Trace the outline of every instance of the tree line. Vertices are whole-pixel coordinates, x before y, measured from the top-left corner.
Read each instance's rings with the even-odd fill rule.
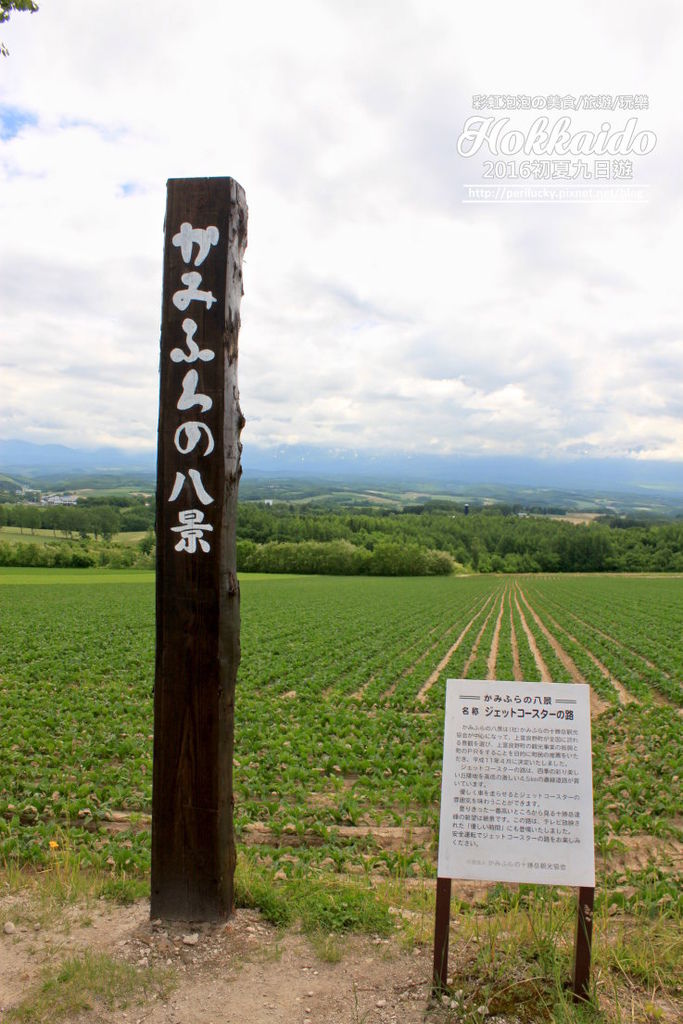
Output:
[[[44,543],[28,542],[10,543],[0,540],[0,566],[7,567],[65,568],[88,568],[101,567],[122,569],[130,568],[151,570],[155,568],[154,541],[144,538],[135,545],[125,545],[84,540]]]
[[[503,506],[466,510],[455,502],[410,506],[402,510],[331,508],[315,504],[276,503],[272,505],[246,501],[239,505],[237,539],[238,570],[243,571],[353,575],[437,575],[460,571],[489,572],[683,572],[683,519],[656,522],[616,516],[604,517],[589,524],[575,524],[545,515],[531,515]],[[153,501],[127,497],[91,497],[73,506],[0,505],[0,525],[19,527],[27,533],[27,543],[0,544],[0,565],[127,565],[154,566]],[[111,540],[118,532],[147,531],[136,545],[118,546]],[[30,533],[39,529],[52,531],[55,541],[38,544],[30,543]]]
[[[546,516],[529,516],[501,506],[466,512],[454,503],[449,510],[410,507],[400,511],[381,510],[357,512],[287,504],[262,505],[246,502],[240,506],[238,524],[238,568],[255,571],[320,572],[337,570],[314,567],[327,561],[322,555],[326,544],[330,565],[348,564],[346,571],[402,575],[448,572],[458,568],[482,573],[511,572],[683,571],[683,520],[653,523],[609,517],[587,524],[574,524]],[[446,561],[430,560],[439,553],[452,561],[450,570]]]
[[[155,513],[153,504],[141,498],[112,496],[108,497],[91,497],[80,499],[76,505],[46,505],[11,503],[0,505],[0,525],[17,527],[24,531],[51,530],[55,537],[59,534],[70,537],[94,535],[95,539],[102,538],[109,541],[116,533],[153,530]]]

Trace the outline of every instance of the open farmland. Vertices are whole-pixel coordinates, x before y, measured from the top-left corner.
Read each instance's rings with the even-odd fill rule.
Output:
[[[242,580],[242,664],[238,686],[235,764],[237,830],[242,862],[278,888],[312,877],[326,884],[344,876],[377,886],[383,880],[434,878],[435,872],[445,681],[449,677],[590,682],[592,689],[595,808],[598,863],[597,906],[606,912],[672,918],[681,911],[681,680],[683,676],[683,580],[675,577],[566,576],[375,578],[246,576]],[[110,874],[112,892],[148,875],[152,764],[152,694],[154,655],[154,586],[151,572],[3,570],[0,574],[0,678],[2,685],[3,758],[0,762],[0,856],[7,864],[44,866],[64,855]],[[501,888],[470,884],[459,890],[468,902],[511,899]]]
[[[282,849],[296,844],[298,852],[288,871],[331,859],[339,870],[358,864],[393,871],[409,868],[429,872],[435,852],[422,833],[409,853],[382,849],[373,840],[373,828],[435,828],[438,813],[445,678],[449,677],[590,682],[593,692],[596,823],[598,843],[634,835],[674,836],[679,783],[681,680],[683,676],[683,582],[679,578],[559,577],[396,579],[245,577],[242,584],[243,654],[237,704],[236,823],[243,840]],[[3,688],[3,744],[7,753],[0,768],[0,813],[3,856],[39,862],[49,856],[49,841],[59,832],[94,862],[112,859],[121,870],[147,870],[148,838],[136,823],[128,835],[124,816],[150,813],[154,610],[152,575],[5,569],[0,578],[0,672]]]

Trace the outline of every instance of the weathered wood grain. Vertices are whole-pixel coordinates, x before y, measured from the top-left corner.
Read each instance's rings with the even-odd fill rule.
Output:
[[[240,656],[239,588],[236,576],[235,531],[243,420],[236,383],[243,254],[246,246],[247,208],[243,188],[230,178],[169,180],[167,193],[161,333],[160,396],[157,477],[156,661],[155,669],[151,916],[174,919],[215,920],[227,917],[232,909],[235,856],[232,785],[235,683]],[[190,262],[176,239],[184,223],[200,228],[218,227],[218,240],[201,260],[199,245],[192,245]],[[212,294],[216,302],[195,299],[179,309],[177,294],[186,287],[181,278],[191,272],[202,276],[197,288]],[[201,514],[201,538],[210,550],[204,550],[196,534],[184,541],[179,513]],[[193,351],[186,328],[188,317],[197,325],[191,339],[206,356],[190,359]],[[199,422],[199,443],[192,446],[192,436],[182,425]],[[183,543],[194,550],[176,550]]]

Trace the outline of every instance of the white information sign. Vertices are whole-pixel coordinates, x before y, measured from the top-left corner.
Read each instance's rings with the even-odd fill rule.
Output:
[[[438,870],[439,877],[478,880],[595,886],[589,685],[567,684],[447,680]]]

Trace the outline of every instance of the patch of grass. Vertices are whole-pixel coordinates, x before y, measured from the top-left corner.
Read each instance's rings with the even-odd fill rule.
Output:
[[[394,928],[388,905],[371,889],[360,884],[344,883],[328,883],[310,883],[297,886],[297,902],[304,929],[309,933],[321,929],[327,933],[356,932],[375,934],[387,934]]]
[[[596,963],[609,971],[621,976],[631,985],[636,985],[647,991],[666,990],[680,996],[683,992],[683,979],[680,966],[683,962],[683,933],[678,922],[665,917],[653,921],[641,919],[618,922],[608,919],[601,933],[606,937],[596,946]]]
[[[32,873],[32,889],[37,890],[43,905],[61,906],[65,904],[73,904],[79,901],[88,901],[100,895],[102,887],[106,880],[104,873],[92,870],[84,870],[81,853],[75,850],[66,835],[60,830],[55,830],[52,842],[56,845],[50,852],[46,865]]]
[[[15,922],[38,923],[43,927],[48,926],[58,920],[67,928],[68,923],[63,913],[64,906],[80,905],[87,914],[95,901],[102,898],[124,905],[129,905],[149,895],[149,879],[121,875],[115,876],[100,870],[80,866],[78,856],[65,850],[54,857],[48,867],[40,869],[20,867],[11,861],[0,867],[0,893],[4,895],[24,894],[27,898],[24,908],[20,913],[15,909],[0,913],[0,925],[10,918]]]
[[[110,1010],[123,1009],[135,1002],[140,1003],[154,993],[165,995],[171,988],[171,973],[148,969],[141,971],[128,964],[117,961],[105,954],[87,951],[82,955],[71,957],[55,968],[47,971],[41,983],[16,1007],[8,1011],[4,1020],[9,1024],[45,1024],[67,1019],[83,1011],[103,1009]]]
[[[149,879],[137,877],[116,876],[104,878],[100,888],[100,895],[107,899],[111,899],[123,905],[129,905],[149,896],[150,890]]]
[[[147,536],[148,531],[143,530],[141,531],[130,531],[120,532],[114,535],[113,539],[114,543],[126,546],[132,546],[136,544],[145,537]]]
[[[513,1020],[519,1024],[580,1024],[597,1024],[605,1019],[595,1002],[576,1007],[568,984],[571,973],[575,901],[569,899],[559,902],[530,902],[528,906],[509,907],[492,914],[489,906],[480,916],[471,912],[458,918],[451,963],[455,968],[450,987],[453,1008],[458,1014],[452,1019],[464,1022],[480,1022],[490,1016]]]
[[[275,884],[265,872],[261,871],[244,858],[238,863],[235,878],[235,905],[238,907],[258,909],[268,921],[278,927],[285,927],[291,923],[293,916],[293,908],[283,892]]]
[[[389,905],[389,912],[393,917],[399,932],[399,942],[402,947],[409,950],[423,946],[429,946],[433,942],[435,905],[434,884],[432,879],[424,878],[422,885],[407,887],[401,879],[388,879],[377,886],[378,895]],[[453,899],[451,911],[453,922],[458,920],[461,907],[460,900]]]
[[[656,920],[663,916],[679,920],[683,914],[683,892],[680,873],[671,868],[663,868],[656,864],[651,864],[644,868],[638,869],[626,869],[608,874],[605,879],[605,900],[616,909],[627,912],[646,919]]]
[[[271,875],[253,863],[247,856],[238,862],[235,880],[235,906],[258,909],[268,921],[279,927],[285,927],[297,919],[301,920],[304,930],[311,935],[350,932],[373,934],[387,934],[394,928],[388,900],[361,882],[349,883],[329,879],[323,880],[296,876],[281,882],[274,881]]]
[[[470,908],[460,915],[452,915],[453,929],[450,964],[454,972],[448,990],[449,1001],[446,1019],[471,1024],[495,1015],[519,1024],[620,1024],[634,1020],[646,1022],[669,1019],[661,1006],[670,1006],[683,992],[679,969],[683,958],[683,941],[677,921],[664,915],[653,921],[646,914],[618,922],[604,905],[595,918],[590,1002],[578,1005],[573,1002],[570,981],[572,968],[576,902],[574,894],[539,890],[536,898],[520,886],[505,902],[495,890],[479,914]]]
[[[339,936],[334,933],[325,933],[321,931],[314,931],[309,934],[309,939],[314,950],[318,958],[323,961],[329,963],[336,963],[342,960],[342,949],[339,942]]]

